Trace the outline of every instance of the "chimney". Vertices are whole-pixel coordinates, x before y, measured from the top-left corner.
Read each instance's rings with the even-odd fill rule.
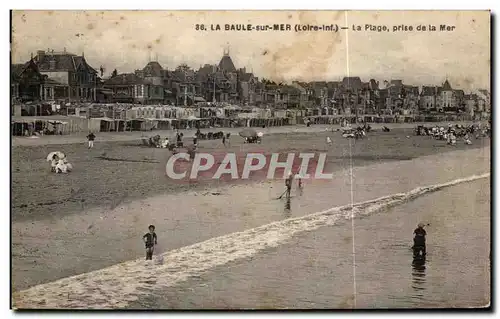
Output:
[[[45,55],[45,51],[42,50],[38,50],[37,53],[38,60],[41,61]]]

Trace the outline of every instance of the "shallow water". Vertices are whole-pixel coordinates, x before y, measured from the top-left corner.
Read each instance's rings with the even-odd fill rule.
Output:
[[[154,263],[137,260],[116,265],[108,268],[34,287],[15,295],[15,304],[19,307],[80,308],[112,308],[143,304],[143,299],[151,300],[160,296],[171,288],[193,279],[200,280],[209,271],[240,261],[258,257],[272,249],[277,248],[302,234],[309,234],[325,226],[342,225],[347,220],[382,213],[387,209],[458,184],[470,182],[487,178],[490,174],[483,174],[455,180],[445,183],[416,188],[412,191],[383,197],[362,203],[334,208],[299,218],[293,218],[230,234],[178,249],[161,255],[161,262],[157,257]],[[356,289],[353,296],[357,296]]]
[[[156,224],[159,240],[159,253],[193,244],[215,237],[256,227],[287,218],[301,216],[337,206],[349,204],[351,200],[351,182],[349,169],[335,172],[333,181],[305,182],[303,197],[295,193],[288,208],[285,200],[275,200],[282,192],[283,184],[276,182],[221,188],[221,195],[213,195],[202,192],[186,193],[180,195],[163,195],[121,204],[113,208],[101,208],[87,211],[83,214],[41,220],[17,222],[13,224],[13,282],[15,290],[23,289],[38,284],[106,267],[142,256],[144,252],[141,238],[148,224]],[[489,171],[489,147],[422,157],[409,161],[381,163],[362,167],[355,167],[352,172],[353,202],[360,202],[396,193],[405,192],[419,186],[435,184]]]
[[[490,231],[490,179],[482,180],[458,185],[418,198],[403,205],[355,220],[354,224],[355,252],[355,270],[353,266],[352,226],[350,221],[299,235],[286,244],[266,251],[249,260],[234,262],[217,268],[200,277],[141,299],[129,307],[134,308],[205,309],[252,308],[348,308],[475,307],[486,306],[490,299],[490,272],[489,267]],[[425,265],[412,265],[411,240],[414,226],[421,221],[428,223],[428,257]]]
[[[112,271],[107,273],[97,272],[99,278],[110,280],[114,285],[109,286],[95,282],[96,274],[83,275],[80,279],[71,279],[52,284],[36,287],[31,291],[39,298],[52,295],[58,291],[80,291],[84,295],[97,284],[108,301],[117,300],[116,306],[142,307],[155,306],[182,308],[191,306],[173,301],[168,303],[153,300],[145,290],[143,295],[135,288],[148,289],[179,284],[194,277],[199,278],[205,271],[233,269],[232,258],[260,258],[281,250],[279,241],[277,250],[268,244],[285,230],[294,232],[301,224],[290,221],[277,234],[270,225],[260,239],[260,231],[250,230],[246,237],[234,237],[241,244],[253,244],[257,250],[241,247],[233,252],[226,251],[223,255],[217,255],[223,244],[213,237],[249,229],[294,216],[302,216],[334,206],[350,204],[350,171],[336,172],[334,180],[326,184],[307,184],[302,197],[296,195],[291,201],[290,209],[286,209],[284,201],[271,200],[281,193],[281,185],[271,183],[252,186],[250,193],[247,186],[240,186],[227,189],[220,196],[193,194],[185,194],[182,201],[169,201],[169,197],[162,196],[118,207],[104,214],[100,211],[90,212],[84,216],[70,216],[46,225],[31,225],[18,223],[16,229],[33,234],[19,251],[26,248],[43,249],[44,258],[36,258],[40,265],[36,267],[21,258],[14,259],[18,286],[31,285],[114,264],[121,259],[130,260],[143,253],[139,238],[142,234],[139,225],[146,225],[154,219],[160,238],[160,252],[177,248],[214,238],[210,243],[206,242],[181,249],[169,258],[166,254],[166,274],[160,275],[155,267],[145,270],[141,260],[125,266],[127,275],[119,276]],[[406,192],[418,186],[438,184],[459,178],[489,171],[489,148],[484,148],[423,157],[409,161],[385,163],[354,168],[353,174],[354,203],[396,193]],[[303,307],[311,308],[324,307],[352,307],[353,297],[345,288],[339,290],[339,303],[334,305],[300,297],[302,287],[294,290],[297,300],[291,295],[284,299],[293,301],[292,305],[303,299]],[[201,303],[209,297],[200,297],[191,307],[241,308],[270,307],[270,305],[257,302],[247,305],[241,305],[227,300],[223,302]],[[262,270],[251,275],[243,275],[233,280],[245,282],[252,280],[258,283],[279,273],[286,274],[295,272],[272,267],[271,262],[267,273],[265,263]],[[335,226],[343,236],[339,238],[323,236],[327,243],[348,243],[334,246],[343,249],[345,255],[349,247],[349,228]],[[72,246],[49,246],[45,244],[58,233],[87,239],[74,238],[69,242]],[[286,263],[290,267],[296,266],[295,280],[308,271],[300,268],[304,258],[295,258],[292,251],[288,251]],[[279,295],[276,291],[282,283],[275,281],[262,288],[262,296]],[[334,273],[349,274],[341,267],[352,267],[348,259],[340,259],[340,264],[335,266]],[[216,281],[225,285],[218,291],[229,291],[234,284],[226,281],[226,276]],[[75,301],[57,300],[58,303],[77,305],[86,299],[82,298]],[[179,300],[189,299],[183,289],[175,289],[179,294]],[[322,229],[316,230],[312,227],[309,235],[321,237]],[[118,290],[114,293],[113,286],[120,287],[122,281],[130,291]],[[404,230],[409,242],[415,222],[411,222],[409,234]],[[182,267],[174,269],[168,268],[172,261]],[[147,277],[146,283],[136,283],[141,276]],[[51,257],[59,252],[62,263]],[[79,251],[73,256],[63,255],[69,251]],[[315,266],[319,276],[326,270]],[[93,306],[107,306],[101,302],[94,301]],[[90,302],[100,295],[93,294],[86,302]],[[83,226],[91,223],[93,227],[82,231]],[[272,307],[285,307],[276,301]],[[48,269],[59,269],[55,276]],[[102,257],[108,246],[109,255]],[[356,234],[363,230],[356,225]],[[177,300],[171,294],[167,300]],[[357,302],[358,307],[370,307]],[[91,232],[100,236],[88,237]],[[384,271],[392,271],[390,264]],[[321,279],[317,285],[326,284]],[[167,202],[170,209],[164,210]],[[240,198],[236,203],[232,198]],[[311,259],[321,259],[320,255]],[[162,293],[155,291],[154,296]],[[335,236],[335,231],[328,234]],[[447,205],[453,207],[460,204]],[[197,286],[189,284],[190,288]]]

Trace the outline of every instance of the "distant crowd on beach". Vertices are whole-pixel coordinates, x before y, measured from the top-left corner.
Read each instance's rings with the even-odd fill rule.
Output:
[[[447,128],[442,126],[433,126],[429,127],[422,125],[417,126],[415,129],[416,135],[421,136],[430,136],[438,140],[446,140],[448,145],[456,145],[457,139],[461,139],[464,143],[468,145],[472,144],[472,137],[478,139],[484,137],[491,137],[491,127],[489,123],[483,125],[479,123],[479,124],[466,125],[458,124],[455,125],[449,124]]]

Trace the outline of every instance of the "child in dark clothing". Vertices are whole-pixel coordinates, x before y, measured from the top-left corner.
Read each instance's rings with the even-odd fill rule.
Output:
[[[303,185],[302,180],[299,176],[298,181],[298,185],[299,195],[302,196],[303,192]]]
[[[146,253],[146,260],[152,260],[152,258],[154,250],[154,246],[157,245],[157,236],[155,232],[155,225],[151,225],[147,228],[149,228],[149,232],[144,235],[143,239],[145,243]]]
[[[88,147],[89,149],[93,148],[94,144],[94,141],[96,137],[91,131],[88,136],[87,134],[88,143]]]

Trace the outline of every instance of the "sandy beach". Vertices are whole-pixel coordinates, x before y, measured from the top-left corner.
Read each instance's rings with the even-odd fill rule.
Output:
[[[223,236],[264,226],[270,223],[303,216],[351,202],[351,185],[356,203],[397,193],[407,192],[419,186],[432,185],[490,172],[489,139],[474,140],[472,145],[458,144],[452,147],[443,142],[413,135],[412,126],[395,129],[388,133],[377,131],[351,145],[353,172],[352,185],[350,178],[349,141],[340,137],[340,133],[326,133],[322,127],[315,127],[307,133],[301,131],[267,135],[259,149],[271,152],[326,150],[329,158],[326,169],[334,173],[334,181],[306,183],[304,196],[291,199],[290,207],[274,198],[281,194],[282,180],[270,181],[255,180],[230,184],[218,184],[213,181],[201,181],[195,185],[181,185],[166,181],[163,172],[168,150],[141,148],[136,138],[127,140],[100,141],[90,153],[82,143],[58,145],[18,146],[13,142],[13,280],[15,291],[81,273],[83,282],[88,281],[85,273],[141,257],[143,253],[140,237],[149,223],[157,225],[160,240],[159,253],[163,253]],[[172,293],[187,294],[186,287],[176,291],[157,283],[154,288],[156,296],[170,296],[163,301],[156,299],[152,301],[139,292],[144,287],[131,284],[133,276],[122,279],[131,287],[126,302],[112,294],[107,296],[117,307],[147,307],[149,301],[158,307],[175,308],[204,308],[207,304],[193,301],[190,307],[182,303],[169,302]],[[68,154],[76,169],[70,174],[62,176],[49,173],[44,157],[50,150],[61,149]],[[189,271],[176,277],[175,269],[169,269],[169,278],[178,278],[166,286],[173,287],[193,277],[199,267],[186,261],[181,268]],[[159,163],[116,162],[100,161],[95,158],[105,152],[109,157],[127,159],[152,159]],[[241,138],[235,137],[227,151],[251,151],[254,145],[242,144]],[[48,307],[53,301],[49,296],[55,288],[42,287],[35,289]],[[214,151],[224,148],[219,140],[201,143],[203,150]],[[214,301],[208,307],[253,307],[230,302],[226,299],[225,303]],[[333,137],[333,146],[327,150],[324,140],[327,134]],[[200,272],[213,271],[217,277],[218,263]],[[159,277],[162,267],[150,271],[150,275]],[[490,226],[483,223],[480,228],[487,233]],[[103,287],[101,293],[110,294],[109,288]],[[84,291],[92,285],[88,282],[82,286]],[[407,226],[409,233],[414,226],[413,222]],[[232,264],[234,259],[228,258],[226,263]],[[291,294],[286,302],[294,302]],[[26,296],[23,304],[30,304]],[[342,307],[353,307],[349,302]],[[248,250],[242,256],[248,259]],[[253,242],[257,246],[261,245],[258,240]],[[346,239],[344,247],[350,247]]]
[[[140,138],[141,132],[133,132],[134,136],[123,136],[112,133],[108,136],[103,134],[102,141],[97,140],[94,149],[88,150],[85,142],[74,143],[71,137],[62,137],[59,144],[52,144],[49,140],[57,137],[46,137],[29,141],[38,145],[31,146],[17,146],[14,142],[12,152],[12,200],[13,220],[34,220],[58,217],[99,206],[106,210],[115,207],[123,201],[138,199],[158,194],[169,194],[187,191],[198,191],[227,186],[227,182],[222,182],[202,178],[190,183],[179,183],[165,176],[165,166],[171,154],[169,150],[143,147]],[[325,127],[285,127],[271,128],[261,144],[243,144],[243,139],[238,136],[232,136],[230,147],[224,147],[220,140],[200,141],[200,152],[215,153],[233,152],[244,154],[257,151],[266,154],[277,152],[283,154],[291,152],[327,152],[327,161],[325,171],[330,172],[345,168],[349,165],[348,156],[348,140],[341,137],[341,132],[325,132]],[[356,166],[365,165],[373,162],[407,160],[420,156],[449,151],[450,147],[441,141],[414,136],[413,127],[407,124],[398,126],[388,133],[381,132],[379,127],[365,139],[352,145],[352,165]],[[45,158],[50,151],[63,151],[74,166],[74,171],[68,175],[51,174]],[[475,148],[483,146],[484,140],[478,140],[470,147],[459,142],[453,149]],[[334,145],[327,148],[325,141],[326,136],[331,136]],[[231,185],[249,182],[246,180],[229,181]],[[185,144],[190,144],[192,140],[191,135],[186,134]],[[261,178],[251,176],[250,182],[261,181]],[[168,137],[175,133],[168,130]],[[101,157],[112,159],[113,161],[105,160]]]
[[[68,135],[58,136],[45,136],[37,138],[30,138],[15,136],[12,137],[12,146],[28,146],[72,144],[85,143],[85,137],[89,132],[82,132]],[[171,137],[175,136],[175,130],[156,130],[150,132],[130,131],[122,132],[105,132],[99,133],[96,141],[106,142],[119,141],[139,141],[142,136],[151,136],[157,134]],[[253,127],[257,130],[261,130],[267,134],[290,133],[304,133],[321,132],[332,129],[340,129],[341,125],[313,125],[309,127],[302,125],[295,125],[291,126],[285,126],[261,128]],[[470,122],[463,121],[459,122],[444,122],[422,123],[392,123],[388,124],[378,123],[369,123],[376,130],[380,130],[384,125],[394,129],[408,129],[413,128],[418,125],[425,125],[430,126],[434,125],[445,126],[449,124],[459,124],[466,125],[480,122]],[[203,131],[223,131],[227,133],[231,133],[233,136],[238,134],[243,128],[213,128],[211,129],[203,129]],[[178,130],[188,137],[192,137],[195,132],[194,128],[189,130]]]

